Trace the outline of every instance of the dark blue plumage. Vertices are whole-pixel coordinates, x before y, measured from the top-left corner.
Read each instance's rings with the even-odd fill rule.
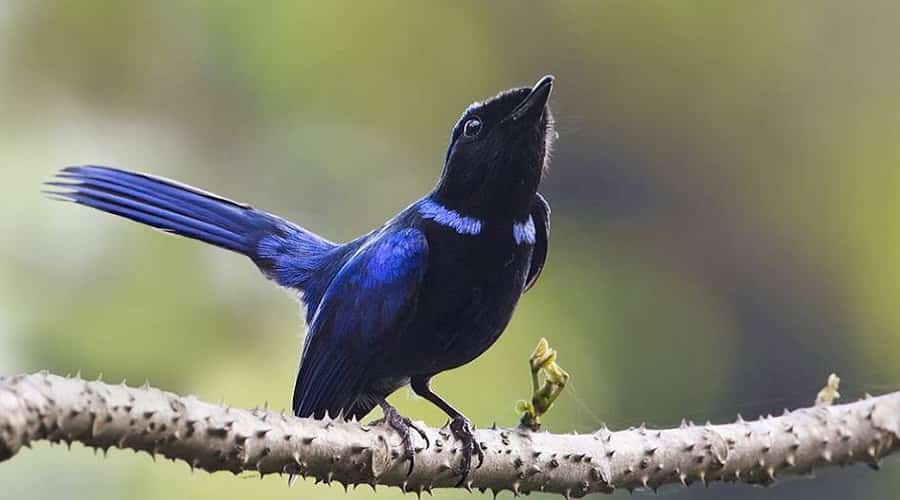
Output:
[[[300,293],[307,308],[308,329],[293,395],[293,411],[299,416],[339,415],[361,417],[380,404],[388,422],[402,432],[406,455],[412,462],[410,428],[416,428],[385,402],[386,396],[409,383],[414,391],[449,413],[453,432],[462,442],[462,477],[469,471],[472,455],[482,453],[473,441],[469,420],[428,388],[431,376],[470,362],[495,342],[505,328],[521,294],[536,282],[547,256],[550,206],[536,190],[546,167],[553,126],[547,103],[554,79],[546,76],[532,88],[514,89],[469,107],[454,128],[440,179],[435,189],[374,231],[346,244],[338,245],[274,215],[172,181],[128,171],[98,166],[65,167],[58,175],[52,195],[125,217],[161,230],[200,240],[247,256],[274,282]]]

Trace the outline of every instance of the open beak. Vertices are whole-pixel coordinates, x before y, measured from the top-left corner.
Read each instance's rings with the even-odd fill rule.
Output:
[[[554,79],[553,75],[546,75],[537,82],[526,97],[512,112],[509,117],[511,120],[515,121],[527,116],[538,116],[542,113],[549,98],[552,90]]]

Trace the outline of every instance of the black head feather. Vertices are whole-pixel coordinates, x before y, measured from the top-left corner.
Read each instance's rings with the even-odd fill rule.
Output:
[[[454,127],[445,159],[444,168],[434,194],[435,198],[444,205],[463,214],[489,219],[508,219],[523,220],[527,216],[539,184],[548,164],[547,158],[555,132],[548,102],[554,81],[553,76],[545,76],[535,86],[511,89],[484,101],[469,106]]]

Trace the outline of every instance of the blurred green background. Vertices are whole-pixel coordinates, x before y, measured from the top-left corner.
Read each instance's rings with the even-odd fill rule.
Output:
[[[502,340],[476,362],[436,379],[436,388],[480,425],[515,425],[514,401],[528,395],[527,357],[539,337],[547,335],[574,380],[548,418],[549,429],[560,432],[636,424],[675,425],[682,417],[723,422],[739,412],[746,418],[810,403],[831,370],[843,376],[845,397],[884,392],[900,387],[900,56],[900,5],[894,2],[697,2],[409,3],[18,1],[5,0],[0,12],[0,374],[46,369],[153,385],[239,406],[288,406],[303,332],[297,302],[262,279],[249,262],[225,251],[160,234],[117,218],[41,197],[41,183],[64,165],[90,163],[119,166],[167,176],[273,211],[337,241],[368,231],[432,187],[452,124],[468,103],[552,73],[559,79],[552,101],[560,133],[550,174],[542,188],[554,207],[551,254],[540,284],[525,297]],[[107,461],[77,445],[69,452],[42,444],[0,466],[0,499],[373,498],[373,492],[302,483],[288,491],[284,479],[187,472],[189,467],[113,449]],[[879,474],[862,467],[821,473],[817,481],[789,481],[773,489],[728,486],[670,490],[673,498],[890,498],[900,487],[900,463],[894,458]],[[402,390],[392,398],[403,412],[437,426],[445,420],[436,408]],[[471,498],[463,492],[438,491],[436,498]],[[379,489],[378,498],[400,498],[399,491]]]

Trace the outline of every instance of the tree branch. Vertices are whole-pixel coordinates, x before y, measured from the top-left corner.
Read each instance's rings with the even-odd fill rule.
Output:
[[[0,379],[0,462],[11,457],[35,440],[77,442],[106,451],[112,445],[157,454],[212,472],[217,471],[299,474],[327,482],[396,486],[415,492],[457,485],[458,445],[446,429],[426,429],[432,446],[417,451],[414,471],[409,478],[397,452],[400,437],[388,427],[335,420],[320,421],[296,418],[263,410],[237,410],[146,387],[138,388],[40,373]],[[591,492],[610,492],[615,489],[656,488],[666,484],[718,481],[770,484],[777,476],[809,473],[818,466],[864,462],[876,468],[879,459],[900,449],[900,391],[843,405],[820,405],[754,421],[698,426],[686,423],[679,428],[662,430],[638,428],[612,432],[605,428],[591,434],[560,435],[516,429],[477,430],[477,438],[486,454],[483,466],[473,472],[463,487],[524,492],[540,490],[578,497]]]

